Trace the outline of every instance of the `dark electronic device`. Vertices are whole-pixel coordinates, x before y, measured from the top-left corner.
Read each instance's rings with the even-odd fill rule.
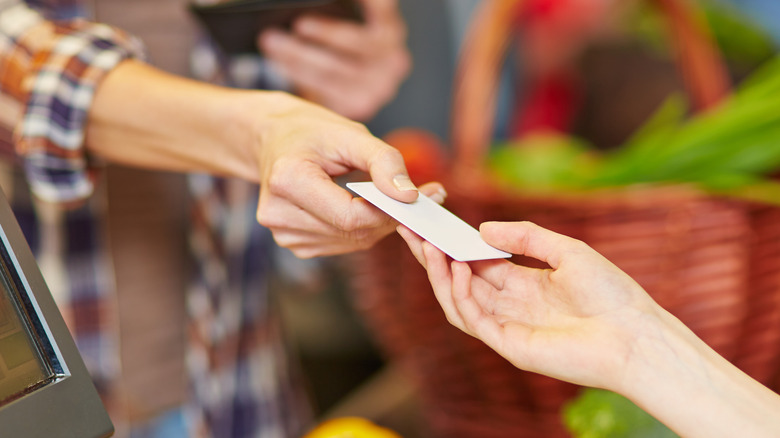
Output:
[[[5,197],[0,191],[0,436],[32,438],[55,437],[90,438],[111,436],[113,427],[61,315],[42,277],[35,260]]]
[[[294,19],[303,14],[322,15],[361,22],[362,16],[360,9],[354,0],[233,0],[228,2],[206,5],[191,4],[190,9],[205,27],[216,42],[227,54],[257,53],[256,36],[263,30],[270,27],[289,29]]]

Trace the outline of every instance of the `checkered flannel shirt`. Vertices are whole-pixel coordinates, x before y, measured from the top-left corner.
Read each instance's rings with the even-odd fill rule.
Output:
[[[143,56],[140,43],[120,30],[79,18],[85,10],[78,0],[36,1],[0,0],[0,124],[14,131],[14,144],[0,142],[0,162],[17,184],[4,184],[15,212],[97,386],[121,435],[124,423],[122,405],[116,384],[120,375],[118,320],[111,262],[105,244],[103,224],[105,207],[99,186],[99,172],[84,150],[85,123],[95,90],[101,79],[124,59]],[[190,243],[199,266],[186,299],[190,323],[187,363],[191,378],[192,400],[185,409],[190,435],[222,437],[289,437],[302,427],[290,407],[300,405],[299,393],[288,386],[290,367],[282,350],[277,324],[267,304],[268,233],[254,222],[258,188],[247,183],[194,175],[190,182],[195,196]]]

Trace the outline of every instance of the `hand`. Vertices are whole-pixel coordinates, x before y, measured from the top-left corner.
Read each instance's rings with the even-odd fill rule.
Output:
[[[320,16],[303,16],[295,22],[291,33],[274,30],[268,30],[258,36],[258,45],[267,58],[273,61],[293,84],[301,96],[325,106],[349,118],[356,120],[368,120],[386,103],[394,97],[400,84],[411,68],[411,58],[405,45],[406,29],[397,7],[397,0],[360,0],[365,20],[364,24]]]
[[[97,92],[89,116],[86,145],[91,153],[108,161],[154,169],[206,172],[260,182],[261,190],[257,215],[258,221],[269,228],[280,245],[289,248],[299,257],[311,257],[341,253],[366,248],[390,232],[395,225],[388,216],[338,186],[332,178],[354,170],[366,171],[381,191],[399,201],[410,202],[417,198],[418,191],[409,178],[400,152],[370,134],[364,126],[336,114],[322,107],[282,92],[236,90],[206,84],[170,75],[136,61],[126,61],[111,72],[103,81]],[[443,190],[439,184],[420,187],[428,195]]]
[[[417,190],[409,179],[401,154],[395,149],[371,135],[363,125],[346,119],[323,108],[288,95],[279,94],[280,102],[273,105],[282,120],[266,120],[267,126],[261,127],[257,148],[261,188],[257,217],[259,222],[270,229],[279,245],[290,249],[299,257],[305,258],[343,253],[367,248],[392,231],[397,222],[361,198],[355,198],[331,179],[356,169],[368,172],[379,189],[395,199],[410,202],[417,198]],[[429,195],[445,192],[439,183],[422,186],[419,190]]]
[[[436,296],[450,322],[462,330],[480,339],[519,368],[578,384],[608,389],[625,395],[680,435],[693,437],[732,436],[777,436],[780,431],[780,397],[741,371],[710,348],[683,324],[659,306],[631,278],[582,242],[552,232],[527,222],[515,223],[483,223],[480,229],[484,241],[498,248],[544,260],[552,269],[534,269],[499,260],[449,264],[444,254],[403,226],[397,228],[419,261],[425,266]]]
[[[652,319],[658,307],[636,282],[582,242],[549,231],[530,223],[484,223],[480,229],[483,240],[499,249],[544,260],[553,269],[535,269],[516,265],[504,259],[466,263],[449,262],[443,253],[403,226],[398,229],[417,258],[426,268],[436,296],[450,322],[465,332],[480,339],[519,368],[579,384],[613,389],[620,385],[626,363],[630,359],[632,343],[645,322]]]

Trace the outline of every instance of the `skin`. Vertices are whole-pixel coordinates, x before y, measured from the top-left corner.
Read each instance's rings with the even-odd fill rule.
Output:
[[[481,340],[520,369],[536,372],[577,384],[603,388],[623,394],[684,437],[780,436],[780,397],[742,372],[716,353],[677,319],[662,308],[631,278],[584,243],[525,222],[513,223],[483,223],[479,231],[486,242],[505,251],[529,256],[547,262],[551,269],[537,269],[516,265],[504,259],[464,263],[449,260],[446,255],[401,225],[398,230],[418,260],[426,269],[435,294],[451,324]]]
[[[364,14],[364,24],[315,15],[303,16],[294,23],[290,32],[274,29],[265,31],[258,36],[258,46],[264,55],[274,63],[294,86],[296,93],[307,99],[321,104],[353,120],[367,120],[374,116],[379,109],[396,95],[398,88],[411,69],[411,58],[405,44],[406,28],[398,9],[397,0],[357,0]]]
[[[371,135],[364,126],[351,120],[368,120],[393,97],[412,66],[405,43],[406,31],[396,0],[359,0],[365,19],[364,24],[317,16],[303,16],[295,22],[290,33],[272,29],[258,36],[258,48],[286,74],[300,96],[341,114],[337,114],[286,93],[230,90],[171,76],[136,61],[127,61],[111,72],[98,89],[88,122],[87,147],[92,153],[110,161],[143,167],[179,171],[202,171],[260,182],[261,188],[257,220],[271,230],[277,243],[302,258],[344,253],[367,248],[392,231],[396,223],[359,198],[355,198],[333,182],[333,178],[357,170],[366,172],[383,192],[400,201],[411,202],[417,195],[399,152]],[[438,193],[442,186],[435,184],[419,188],[428,195]]]
[[[364,126],[307,101],[282,92],[236,90],[211,85],[168,74],[140,62],[129,59],[108,74],[97,89],[87,122],[86,146],[89,152],[109,161],[146,168],[179,171],[198,171],[241,178],[262,184],[257,217],[259,222],[270,229],[278,243],[304,258],[343,253],[366,248],[392,231],[396,223],[360,198],[355,198],[335,183],[333,178],[355,170],[366,172],[383,192],[399,201],[412,202],[419,192],[409,179],[401,154],[395,149],[370,134]],[[435,184],[419,188],[426,194],[436,193],[442,186]]]

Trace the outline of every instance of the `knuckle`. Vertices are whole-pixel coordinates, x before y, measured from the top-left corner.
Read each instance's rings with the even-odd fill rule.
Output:
[[[571,250],[577,253],[581,253],[589,251],[590,247],[583,241],[578,239],[574,239],[572,238],[570,242],[571,248]]]
[[[273,195],[280,196],[286,195],[291,181],[294,181],[299,171],[298,166],[296,166],[294,160],[282,157],[274,162],[271,166],[269,176],[266,182],[268,192]]]
[[[448,323],[454,326],[458,327],[460,321],[456,318],[452,316],[448,313],[445,313]]]
[[[375,234],[367,230],[358,230],[352,234],[350,239],[356,249],[360,250],[364,250],[370,248],[378,240]]]
[[[273,212],[274,209],[269,202],[262,198],[256,213],[256,219],[259,224],[269,229],[273,229],[276,225],[272,219],[276,216]]]
[[[378,154],[376,158],[378,162],[392,162],[396,163],[404,161],[403,156],[399,150],[391,146],[387,145],[388,146],[383,148]]]
[[[292,250],[295,246],[296,242],[294,238],[291,234],[286,232],[282,229],[271,229],[272,235],[275,242],[278,246]]]
[[[349,210],[344,210],[334,217],[334,221],[333,225],[342,232],[349,235],[355,235],[360,231],[361,227],[361,222],[359,218]]]
[[[259,224],[269,229],[273,229],[274,225],[270,219],[274,215],[269,214],[266,210],[262,208],[258,210],[256,217]]]

